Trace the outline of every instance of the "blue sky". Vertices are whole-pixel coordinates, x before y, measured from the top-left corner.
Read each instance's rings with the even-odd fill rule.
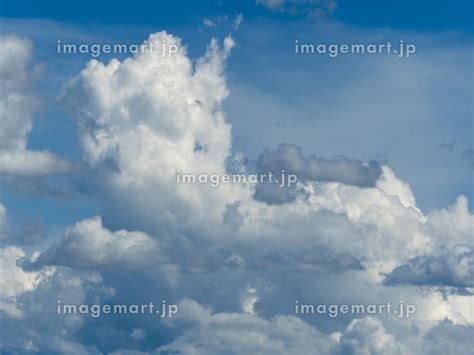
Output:
[[[3,324],[14,341],[0,340],[0,350],[27,354],[30,342],[46,353],[70,346],[80,352],[143,351],[196,349],[218,354],[214,337],[231,350],[246,351],[243,344],[221,332],[218,319],[236,334],[252,329],[273,344],[280,341],[285,351],[305,351],[287,340],[299,337],[290,331],[302,326],[300,343],[312,341],[336,354],[377,354],[370,342],[385,339],[380,353],[443,353],[467,349],[474,318],[466,309],[472,300],[473,161],[472,84],[473,1],[343,0],[179,1],[51,1],[3,0],[0,6],[0,39],[6,43],[0,74],[9,91],[6,97],[34,98],[36,103],[18,114],[14,105],[0,107],[0,140],[0,177],[0,260],[15,280],[0,277],[0,306]],[[177,325],[157,323],[154,317],[59,320],[47,312],[55,294],[76,302],[147,302],[158,294],[180,304],[184,312]],[[293,328],[278,316],[287,314],[295,298],[317,302],[382,302],[404,298],[420,306],[413,324],[396,321],[387,316],[360,318],[350,315],[334,319],[301,316],[307,324]],[[283,168],[300,175],[301,186],[283,191],[233,187],[174,186],[169,173],[178,168],[211,171],[278,171]],[[79,44],[140,44],[154,34],[168,41],[181,41],[179,56],[169,62],[118,54],[103,54],[95,59],[118,71],[108,76],[89,54],[57,54],[57,41]],[[295,55],[294,42],[350,44],[408,43],[416,45],[416,52],[408,59],[386,54]],[[17,148],[8,127],[29,131],[20,141],[27,147]],[[57,326],[66,329],[64,338],[47,343]],[[22,311],[15,296],[26,305],[23,323],[13,310]],[[455,334],[444,343],[436,334],[442,332]],[[261,353],[277,353],[276,348],[262,348]],[[49,326],[42,330],[38,319],[44,318]],[[189,148],[193,143],[202,147],[202,153]],[[31,40],[31,50],[23,39]]]
[[[237,12],[246,14],[248,19],[263,17],[275,17],[280,21],[288,20],[287,16],[277,14],[269,15],[264,8],[256,8],[253,1],[214,1],[192,2],[184,0],[166,1],[139,0],[134,2],[134,6],[115,0],[107,0],[94,4],[94,11],[90,11],[92,2],[75,0],[70,2],[68,8],[64,8],[61,1],[35,1],[33,6],[31,1],[25,0],[4,1],[2,8],[2,16],[13,18],[39,18],[78,23],[121,24],[164,26],[189,25],[193,20],[199,22],[202,17],[221,16],[223,12],[228,13]],[[470,14],[472,7],[472,2],[465,0],[458,0],[450,3],[443,1],[433,1],[385,0],[381,1],[371,0],[363,0],[356,2],[348,0],[338,2],[338,11],[332,16],[335,20],[358,26],[371,27],[386,27],[419,31],[431,31],[458,30],[472,33],[472,18]]]

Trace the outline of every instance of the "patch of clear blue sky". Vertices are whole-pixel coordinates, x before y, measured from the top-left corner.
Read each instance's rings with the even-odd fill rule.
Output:
[[[314,29],[314,25],[304,13],[295,16],[269,10],[255,5],[254,1],[217,1],[151,0],[122,1],[114,0],[92,1],[81,0],[51,1],[2,0],[0,4],[0,32],[13,32],[32,38],[35,45],[35,60],[45,64],[45,74],[38,84],[44,105],[36,120],[29,138],[29,146],[33,149],[48,149],[77,161],[80,157],[80,150],[75,135],[75,127],[67,115],[57,104],[55,98],[63,82],[77,73],[91,57],[86,55],[67,58],[56,55],[55,41],[59,39],[81,42],[141,43],[149,34],[163,29],[183,38],[193,59],[201,55],[210,38],[215,36],[221,38],[232,31],[231,20],[214,28],[206,28],[201,24],[204,18],[214,19],[227,14],[231,18],[241,12],[244,16],[244,27],[234,35],[240,46],[234,53],[229,63],[229,83],[232,93],[227,103],[229,118],[234,127],[234,146],[254,158],[265,148],[273,149],[279,142],[290,141],[302,146],[306,155],[313,154],[328,156],[343,154],[356,158],[375,158],[379,155],[393,166],[397,174],[410,183],[421,206],[425,209],[444,207],[453,202],[457,195],[466,194],[472,202],[471,170],[467,169],[458,157],[436,147],[441,143],[456,139],[459,149],[472,148],[472,107],[465,89],[457,99],[448,100],[449,92],[436,91],[443,104],[458,106],[446,112],[450,120],[437,126],[419,129],[437,131],[431,135],[418,137],[426,143],[404,149],[401,141],[400,148],[386,149],[385,138],[374,139],[370,146],[356,140],[351,143],[332,141],[327,133],[315,137],[309,133],[323,129],[340,129],[339,125],[316,123],[303,119],[295,119],[294,114],[310,115],[318,114],[310,104],[312,97],[333,90],[340,91],[346,88],[335,79],[347,76],[343,69],[352,67],[353,63],[349,62],[317,59],[314,64],[310,58],[289,59],[293,37],[310,38],[316,34],[331,39],[331,35]],[[357,28],[361,37],[366,33],[385,30],[406,33],[419,38],[435,33],[454,33],[450,38],[443,37],[443,46],[469,45],[472,41],[472,0],[445,1],[371,0],[339,0],[337,9],[329,20],[351,28]],[[19,197],[7,189],[0,188],[0,199],[7,207],[14,221],[40,217],[49,225],[60,228],[100,212],[95,202],[76,198],[70,201],[29,197]],[[242,111],[242,101],[248,98],[242,93],[250,87],[269,97],[268,103],[279,102],[288,106],[288,117],[262,117],[266,114],[253,104],[247,105],[249,109]],[[420,41],[421,50],[425,46],[436,55],[436,44]],[[353,77],[362,76],[368,67],[356,66],[361,71]],[[314,80],[308,73],[319,71],[333,76],[315,74]],[[377,131],[366,130],[367,135],[376,137]],[[266,139],[260,140],[262,130],[267,130]],[[107,61],[111,56],[101,56],[100,61]],[[463,73],[472,77],[472,69]],[[328,100],[324,104],[338,106]],[[412,150],[418,150],[418,155],[413,156]],[[431,182],[426,184],[426,177],[431,177]],[[426,156],[424,162],[416,160]]]
[[[179,24],[187,24],[204,16],[208,17],[221,15],[223,11],[228,13],[237,12],[244,12],[248,17],[259,16],[266,16],[267,10],[256,6],[254,0],[212,0],[204,1],[182,0],[137,0],[131,1],[109,0],[94,1],[88,0],[71,0],[67,1],[49,0],[2,0],[0,7],[1,17],[32,18],[39,18],[78,23],[92,23],[134,25],[159,25],[165,27]],[[469,0],[455,0],[451,1],[443,0],[337,0],[338,7],[333,16],[335,20],[359,26],[388,27],[401,29],[422,30],[458,30],[472,32],[472,18],[473,2]],[[289,18],[283,14],[274,11],[272,16],[283,22]]]

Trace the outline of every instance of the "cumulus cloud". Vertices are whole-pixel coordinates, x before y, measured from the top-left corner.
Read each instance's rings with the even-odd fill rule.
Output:
[[[201,185],[180,185],[176,183],[176,171],[186,172],[223,174],[231,143],[230,126],[225,120],[222,102],[228,94],[224,75],[225,61],[234,45],[232,37],[225,38],[222,49],[214,39],[210,44],[205,55],[194,63],[186,55],[186,48],[179,39],[164,32],[150,35],[148,41],[156,46],[166,43],[177,46],[178,50],[174,55],[163,58],[152,53],[140,53],[121,62],[115,59],[106,64],[94,60],[88,63],[86,68],[65,86],[61,98],[70,108],[79,130],[79,134],[86,161],[97,174],[93,193],[100,193],[108,204],[104,218],[111,222],[120,221],[122,228],[130,229],[139,228],[148,232],[170,229],[176,231],[197,228],[206,229],[206,235],[211,236],[215,233],[210,226],[221,219],[228,203],[233,203],[242,192],[231,186],[216,189]],[[120,207],[123,202],[130,206],[125,213]],[[152,212],[155,218],[147,218]],[[113,165],[114,169],[103,168]]]
[[[316,242],[320,245],[332,250],[347,252],[357,258],[363,258],[365,265],[390,271],[402,261],[414,256],[437,244],[430,235],[437,235],[440,231],[427,229],[426,218],[416,206],[415,201],[410,189],[394,175],[388,167],[384,167],[382,174],[374,187],[366,188],[338,183],[310,181],[302,187],[305,193],[292,202],[280,205],[269,205],[256,201],[248,201],[239,205],[238,212],[244,219],[239,229],[239,234],[243,240],[247,240],[250,235],[258,235],[261,239],[270,241],[277,247],[297,247],[306,248]],[[464,238],[468,238],[468,233],[464,233]]]
[[[0,300],[0,325],[2,332],[0,339],[0,351],[8,353],[45,352],[52,353],[100,354],[94,345],[83,344],[76,339],[76,335],[83,325],[84,320],[82,315],[65,315],[55,314],[58,300],[62,301],[68,304],[83,304],[94,298],[97,302],[111,291],[101,286],[102,278],[97,273],[82,273],[68,269],[56,268],[48,268],[34,272],[25,272],[14,264],[26,255],[21,249],[9,247],[0,251],[0,262],[1,266],[0,283],[1,287]]]
[[[7,313],[7,315],[14,317],[21,317],[23,313],[16,305],[15,297],[24,292],[33,290],[44,277],[44,274],[37,272],[26,272],[17,265],[17,261],[26,256],[22,249],[15,247],[8,247],[0,250],[0,310]]]
[[[301,174],[304,195],[285,205],[271,207],[253,199],[254,191],[252,187],[228,184],[216,189],[204,184],[176,184],[175,174],[178,168],[181,172],[224,174],[230,150],[230,127],[225,121],[221,103],[227,95],[224,73],[225,61],[234,42],[227,37],[222,48],[213,40],[206,54],[192,65],[180,40],[163,32],[150,36],[149,41],[175,43],[179,49],[175,56],[161,58],[150,53],[140,53],[121,62],[114,60],[105,64],[92,60],[83,71],[66,85],[61,97],[70,107],[77,123],[84,153],[92,171],[90,193],[99,196],[107,224],[115,229],[138,230],[172,240],[176,244],[191,245],[195,243],[202,249],[204,240],[218,241],[223,248],[228,240],[222,235],[232,235],[245,243],[255,236],[273,241],[277,248],[288,248],[288,235],[295,236],[290,241],[301,247],[317,242],[328,249],[351,253],[356,258],[364,257],[371,262],[376,259],[390,269],[429,244],[430,238],[423,228],[425,216],[417,209],[411,189],[388,168],[345,158],[333,161],[315,157],[305,158],[297,147],[283,144],[277,151],[264,154],[260,160],[265,170],[285,167]],[[231,213],[236,223],[228,224]],[[357,237],[362,243],[351,243]]]
[[[75,338],[77,332],[82,326],[84,322],[82,315],[61,315],[55,314],[58,300],[71,304],[79,304],[84,303],[93,298],[97,301],[110,295],[111,290],[102,286],[102,279],[100,275],[94,272],[80,272],[66,268],[48,267],[33,271],[25,271],[20,265],[27,257],[25,251],[18,247],[8,246],[0,250],[0,326],[2,330],[0,338],[0,351],[7,353],[43,352],[56,353],[99,354],[94,345],[84,345]],[[33,253],[32,260],[36,257],[38,253]]]
[[[48,250],[40,255],[36,260],[35,264],[63,265],[80,269],[90,269],[111,266],[127,268],[146,265],[160,260],[163,256],[156,241],[146,234],[141,232],[130,232],[123,230],[113,232],[103,227],[101,217],[96,217],[91,219],[80,221],[66,231],[65,235],[61,238]]]
[[[450,250],[439,255],[429,255],[419,256],[396,268],[386,277],[385,284],[390,285],[400,284],[425,285],[451,286],[461,288],[474,287],[474,250],[472,246],[464,245],[456,245]]]
[[[394,336],[386,331],[381,321],[374,317],[365,317],[367,318],[353,320],[348,326],[346,331],[340,339],[342,351],[343,354],[387,354],[392,355],[404,353]]]
[[[0,79],[2,86],[0,96],[0,174],[28,176],[35,175],[44,175],[69,171],[73,167],[70,163],[47,151],[33,151],[27,150],[27,135],[32,129],[33,114],[39,104],[35,98],[32,87],[33,74],[30,69],[30,63],[32,55],[32,44],[30,40],[13,35],[2,35],[0,37]]]
[[[467,198],[464,196],[459,196],[455,203],[447,208],[431,210],[427,215],[428,221],[428,231],[433,235],[433,239],[440,245],[445,245],[450,248],[458,244],[463,244],[472,245],[472,234],[474,230],[474,215],[470,212]]]
[[[219,354],[224,352],[239,353],[268,354],[284,354],[293,353],[297,354],[312,353],[317,349],[318,354],[402,354],[404,348],[393,335],[387,332],[383,326],[381,321],[373,317],[368,317],[352,321],[342,333],[324,334],[295,316],[277,316],[270,319],[266,319],[252,314],[226,313],[215,313],[192,300],[185,300],[180,303],[180,313],[174,321],[187,328],[183,335],[174,340],[171,344],[158,348],[156,352],[165,351],[177,351],[193,354]]]
[[[192,300],[184,300],[179,305],[180,311],[176,321],[186,324],[193,324],[184,333],[170,344],[159,348],[156,352],[175,351],[192,354],[246,353],[275,354],[300,353],[310,353],[316,349],[322,353],[330,354],[336,345],[336,341],[330,337],[326,336],[296,317],[280,316],[267,320],[250,314],[228,313],[215,313]]]

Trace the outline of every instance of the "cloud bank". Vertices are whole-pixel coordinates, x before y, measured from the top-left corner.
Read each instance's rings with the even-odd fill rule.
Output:
[[[232,157],[232,133],[221,103],[229,94],[226,83],[226,63],[235,44],[231,37],[211,41],[203,57],[192,61],[180,39],[163,31],[150,35],[147,41],[157,45],[165,42],[178,46],[177,53],[167,58],[144,52],[121,61],[114,59],[107,63],[91,60],[83,70],[65,84],[60,96],[76,123],[85,165],[81,193],[97,199],[101,214],[77,222],[30,255],[22,248],[6,246],[0,250],[0,320],[2,329],[1,350],[19,353],[31,352],[149,354],[172,351],[194,354],[249,353],[274,354],[319,352],[323,354],[418,354],[468,350],[470,339],[467,335],[474,321],[471,295],[442,293],[446,286],[472,287],[472,236],[474,218],[463,195],[450,207],[425,214],[417,206],[412,190],[389,166],[347,158],[328,159],[312,156],[305,158],[299,148],[288,143],[263,153],[257,163],[259,170],[285,169],[300,175],[296,194],[282,203],[269,203],[256,195],[258,187],[244,184],[224,185],[217,189],[202,184],[175,184],[176,170],[195,173],[224,174]],[[84,315],[54,315],[57,299],[67,303],[132,303],[152,301],[161,297],[179,304],[179,313],[171,320],[159,320],[153,316],[91,319]],[[382,303],[403,301],[417,305],[417,312],[409,320],[386,314],[368,315],[347,314],[337,319],[320,319],[314,316],[298,317],[293,312],[294,299],[325,304]],[[21,122],[24,132],[4,148],[9,160],[19,151],[25,155],[25,139],[31,119]],[[40,160],[36,167],[21,163],[24,175],[55,170]],[[10,38],[16,56],[22,58],[30,52],[26,41]],[[5,208],[0,204],[0,236],[6,233]],[[427,290],[424,285],[437,285]]]

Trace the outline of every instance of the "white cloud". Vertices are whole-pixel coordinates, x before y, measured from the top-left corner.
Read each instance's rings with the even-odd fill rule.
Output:
[[[249,313],[216,313],[192,300],[183,300],[179,305],[180,311],[170,324],[178,324],[185,329],[183,334],[167,345],[161,347],[152,352],[157,354],[161,351],[179,351],[191,354],[219,354],[225,352],[269,354],[312,353],[316,348],[320,354],[370,354],[374,355],[391,354],[422,354],[429,353],[440,354],[455,353],[464,354],[472,342],[468,335],[472,330],[472,326],[456,325],[447,320],[436,323],[419,337],[419,330],[412,327],[411,332],[401,331],[397,336],[387,330],[380,319],[372,316],[353,320],[342,332],[324,334],[295,316],[276,316],[268,319]]]
[[[102,226],[102,220],[98,217],[82,221],[77,223],[66,231],[65,235],[56,242],[51,248],[37,258],[37,263],[42,264],[61,265],[68,266],[80,269],[91,269],[103,266],[113,266],[127,268],[141,266],[153,263],[159,262],[163,257],[162,253],[159,248],[158,243],[145,233],[139,232],[130,232],[123,230],[113,232],[107,229]]]
[[[335,340],[323,334],[296,317],[284,316],[278,316],[270,320],[267,320],[251,314],[229,313],[215,313],[191,300],[184,300],[179,305],[179,313],[175,321],[187,323],[191,325],[184,334],[176,339],[170,344],[157,349],[158,354],[161,351],[178,351],[189,354],[213,354],[228,353],[267,354],[310,353],[316,349],[321,353],[330,354],[337,344]]]
[[[22,249],[15,247],[8,247],[0,250],[0,311],[4,311],[8,315],[12,317],[22,317],[23,313],[17,306],[15,301],[16,297],[22,293],[33,290],[45,277],[44,273],[38,272],[26,272],[17,266],[17,261],[26,256],[25,255]]]
[[[374,317],[365,317],[367,318],[353,320],[348,326],[346,331],[340,339],[342,350],[343,353],[356,354],[381,354],[393,355],[407,353],[402,351],[394,336],[385,330],[381,321]]]
[[[164,32],[150,35],[148,40],[157,46],[164,42],[178,46],[178,52],[172,56],[163,58],[150,53],[139,54],[122,62],[114,60],[105,65],[94,60],[76,77],[69,82],[62,95],[62,100],[68,103],[79,128],[80,138],[87,162],[100,173],[98,183],[108,205],[104,217],[109,220],[120,220],[121,228],[132,229],[137,228],[158,234],[165,227],[174,230],[200,227],[210,237],[216,232],[210,227],[220,220],[228,202],[235,201],[242,193],[242,189],[229,186],[218,189],[202,185],[176,185],[176,171],[187,172],[211,172],[223,175],[231,143],[231,128],[226,122],[221,106],[223,100],[228,94],[223,73],[226,59],[235,43],[230,37],[225,38],[222,49],[214,39],[204,56],[193,65],[179,39]],[[124,214],[120,207],[123,203],[130,207]]]
[[[47,151],[40,152],[27,150],[27,135],[32,129],[33,114],[39,104],[34,95],[32,86],[34,75],[30,70],[30,63],[32,55],[32,44],[30,40],[12,35],[2,35],[0,37],[0,80],[1,84],[0,93],[0,174],[15,175],[43,175],[68,171],[72,169],[72,165],[68,162]]]
[[[10,267],[7,271],[14,271],[16,279],[21,281],[21,285],[17,283],[18,287],[14,290],[8,289],[15,294],[1,303],[3,312],[7,315],[0,317],[0,323],[2,330],[2,335],[0,339],[0,349],[4,352],[16,353],[35,352],[89,354],[99,354],[95,346],[83,344],[74,338],[84,324],[84,315],[77,315],[55,314],[58,300],[68,304],[83,304],[93,300],[97,302],[110,291],[101,286],[102,278],[94,273],[82,273],[60,268],[53,269],[49,268],[36,273],[25,273]],[[7,248],[5,253],[10,254],[10,263],[13,253],[13,258],[17,259],[23,255],[21,250],[11,250]],[[10,287],[14,283],[6,280]]]
[[[25,271],[19,265],[27,256],[21,248],[9,246],[0,250],[0,325],[2,332],[0,339],[0,351],[18,353],[42,351],[52,353],[62,353],[93,354],[98,353],[94,346],[84,345],[74,339],[76,333],[81,327],[84,321],[82,315],[61,315],[55,314],[58,300],[68,304],[79,304],[87,302],[93,298],[98,302],[103,296],[110,295],[111,290],[101,287],[102,278],[96,273],[83,273],[61,268],[47,267],[37,271]]]
[[[313,353],[316,349],[319,354],[371,354],[375,355],[390,354],[403,354],[406,349],[393,335],[386,331],[381,321],[374,317],[368,317],[352,321],[342,333],[324,334],[295,316],[277,316],[270,319],[265,319],[254,314],[226,313],[215,313],[192,300],[185,300],[180,303],[180,314],[172,321],[181,325],[186,329],[184,333],[168,345],[159,348],[156,353],[163,351],[178,351],[190,354],[218,354],[226,352],[237,353],[268,354],[293,354]]]
[[[70,162],[60,159],[55,155],[46,151],[31,151],[20,149],[22,150],[12,150],[0,151],[0,173],[11,175],[31,176],[44,175],[66,172],[70,171],[73,167]]]
[[[11,35],[2,35],[0,38],[1,47],[0,76],[2,82],[0,108],[1,117],[0,144],[0,149],[8,149],[12,148],[23,149],[26,147],[25,136],[31,129],[31,119],[32,111],[38,104],[31,94],[31,80],[28,68],[32,50],[32,44],[30,40]]]
[[[428,213],[428,229],[433,236],[437,244],[444,244],[449,247],[459,244],[465,244],[472,245],[472,239],[474,228],[474,215],[469,210],[467,197],[460,195],[454,204],[445,209],[434,210]]]
[[[440,229],[432,225],[432,217],[423,215],[418,208],[410,187],[385,166],[373,188],[363,188],[337,183],[306,182],[302,186],[307,194],[286,206],[270,206],[252,199],[253,188],[226,184],[217,189],[204,185],[180,185],[175,182],[176,170],[195,173],[224,173],[231,146],[230,126],[226,122],[221,105],[228,93],[224,74],[225,62],[234,44],[232,38],[226,38],[222,50],[214,40],[204,57],[199,59],[194,66],[186,54],[185,48],[176,37],[161,32],[150,36],[149,42],[176,44],[180,49],[174,56],[162,58],[149,53],[139,54],[122,62],[114,60],[105,65],[93,59],[77,77],[68,82],[61,99],[70,105],[78,126],[85,157],[96,174],[92,194],[100,194],[104,209],[104,219],[116,229],[143,230],[160,238],[174,238],[174,243],[186,243],[182,237],[189,238],[191,243],[199,243],[200,239],[223,242],[222,233],[229,233],[243,241],[248,241],[250,236],[259,236],[273,241],[277,247],[306,247],[307,243],[320,244],[334,251],[348,252],[357,258],[365,258],[367,264],[379,271],[388,272],[401,263],[429,248],[443,245],[443,240],[437,240]],[[360,164],[348,170],[359,182],[361,174],[372,183],[378,174]],[[229,230],[223,223],[228,207],[240,202],[234,214],[241,216],[239,223]],[[465,214],[457,217],[464,219],[473,218]],[[313,164],[313,159],[298,164]],[[294,235],[290,242],[287,235]]]

